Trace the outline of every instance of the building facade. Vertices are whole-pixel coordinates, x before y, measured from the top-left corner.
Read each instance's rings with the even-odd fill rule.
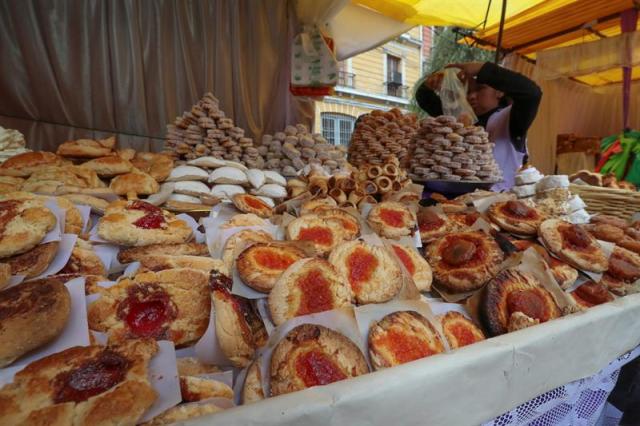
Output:
[[[321,101],[316,102],[314,126],[315,131],[321,133],[333,144],[348,144],[357,117],[374,109],[386,110],[396,107],[406,112],[415,84],[422,75],[423,64],[431,47],[431,28],[423,27],[416,27],[381,46],[339,63],[339,82],[333,96],[327,96]]]

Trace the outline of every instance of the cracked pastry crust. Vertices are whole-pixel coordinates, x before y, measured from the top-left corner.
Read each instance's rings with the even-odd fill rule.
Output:
[[[147,152],[137,152],[131,162],[134,167],[143,172],[148,174],[158,182],[163,182],[168,178],[174,166],[174,161],[169,155]]]
[[[131,172],[134,166],[127,160],[117,155],[109,155],[111,156],[100,157],[83,163],[80,167],[92,170],[101,177],[110,177]]]
[[[536,235],[540,224],[546,219],[546,215],[542,212],[534,207],[528,205],[522,201],[513,200],[504,202],[497,202],[490,206],[487,214],[491,221],[500,227],[504,231],[520,235]]]
[[[0,165],[0,176],[28,177],[36,170],[44,166],[56,166],[63,165],[64,161],[62,158],[53,153],[42,151],[32,151],[19,154],[8,159]]]
[[[320,386],[368,373],[368,369],[364,356],[360,350],[353,342],[343,335],[331,329],[316,324],[303,324],[292,329],[278,344],[274,350],[270,365],[271,391],[272,397],[308,388],[314,386]]]
[[[453,230],[455,226],[446,215],[435,212],[433,209],[419,209],[417,216],[417,221],[422,243],[429,243],[445,235]]]
[[[203,334],[208,326],[211,304],[208,292],[208,273],[193,269],[180,268],[155,272],[139,273],[133,277],[121,279],[118,284],[101,290],[101,297],[89,305],[88,310],[89,327],[93,330],[108,333],[110,342],[118,342],[126,339],[145,338],[153,338],[159,340],[171,340],[178,346],[183,346],[197,341]]]
[[[464,315],[455,311],[450,311],[438,318],[442,327],[443,333],[451,349],[455,349],[475,343],[486,339],[484,332],[472,321]]]
[[[39,206],[28,200],[7,199],[0,202],[0,259],[29,251],[41,242],[47,233],[56,226],[57,220],[55,216],[49,209]]]
[[[295,262],[305,257],[305,253],[301,250],[292,246],[279,243],[256,243],[247,248],[242,251],[236,260],[236,266],[239,275],[244,283],[255,290],[265,293],[269,293],[274,286],[279,277],[283,274],[285,270]]]
[[[94,158],[106,156],[111,154],[113,148],[115,148],[116,142],[115,137],[113,136],[107,138],[98,140],[86,139],[80,139],[72,141],[67,141],[59,145],[56,154],[63,157],[82,158]]]
[[[339,244],[347,239],[347,235],[342,226],[342,222],[335,219],[327,218],[323,218],[314,214],[310,214],[298,218],[290,222],[287,226],[287,239],[295,241],[308,241],[313,245],[317,253],[322,256],[326,255]]]
[[[69,260],[63,269],[58,273],[65,274],[98,275],[103,276],[107,274],[106,269],[100,258],[93,249],[92,244],[79,238],[77,239],[76,245],[73,249]]]
[[[237,209],[244,213],[251,213],[255,214],[260,217],[265,218],[271,217],[273,214],[273,209],[262,200],[256,196],[248,194],[236,194],[232,199],[233,203]]]
[[[6,424],[44,424],[67,425],[73,424],[92,425],[135,424],[155,401],[157,396],[148,379],[148,367],[150,360],[158,350],[156,342],[148,340],[127,341],[119,346],[99,346],[73,347],[33,362],[15,375],[13,382],[0,389],[0,416]]]
[[[175,217],[172,213],[140,200],[132,201],[116,201],[110,204],[103,217],[99,220],[98,229],[99,236],[105,240],[121,245],[130,246],[145,246],[153,244],[186,243],[192,236],[192,231],[187,223]]]
[[[561,311],[552,296],[533,276],[513,269],[509,269],[502,272],[487,284],[481,299],[480,310],[480,315],[485,328],[492,337],[509,332],[509,325],[512,315],[518,312],[525,315],[533,321],[545,322],[561,316]]]
[[[59,208],[65,212],[65,221],[64,232],[67,233],[80,234],[83,227],[83,220],[80,212],[71,201],[65,198],[39,195],[21,191],[22,192],[17,192],[0,195],[0,200],[15,200],[24,201],[28,207],[37,207],[46,208],[47,201],[54,200]]]
[[[396,239],[405,236],[410,235],[416,225],[416,221],[412,212],[406,205],[398,202],[386,201],[374,205],[367,218],[367,222],[372,229],[382,237]]]
[[[425,256],[432,268],[435,282],[446,290],[455,293],[461,293],[476,290],[481,287],[497,273],[504,257],[503,252],[493,238],[480,231],[451,233],[429,245]]]
[[[556,282],[564,289],[570,287],[578,279],[578,271],[567,263],[549,255],[548,251],[542,246],[530,240],[516,240],[511,242],[518,251],[523,251],[532,246],[545,261],[549,267]]]
[[[430,290],[432,281],[432,271],[430,266],[426,260],[413,248],[393,243],[390,246],[396,256],[410,275],[417,289],[422,292]]]
[[[138,247],[122,248],[118,254],[118,261],[123,264],[141,260],[144,257],[154,255],[170,255],[179,256],[183,255],[196,256],[209,256],[209,251],[207,245],[199,243],[171,243],[169,244],[162,243],[158,244],[154,244]]]
[[[59,242],[53,240],[52,242],[41,244],[24,253],[3,259],[3,261],[10,265],[11,271],[11,275],[24,275],[26,279],[35,277],[43,273],[51,263],[55,257],[58,250]]]
[[[272,235],[265,231],[249,229],[244,229],[230,236],[226,241],[223,249],[222,260],[228,271],[231,271],[234,262],[238,255],[236,251],[241,249],[241,245],[245,248],[250,245],[256,243],[267,243],[273,241]]]
[[[159,191],[160,187],[157,181],[150,175],[139,171],[136,171],[116,176],[112,179],[109,187],[115,194],[120,195],[137,194],[148,195],[157,193]]]
[[[546,247],[555,255],[578,269],[599,273],[608,270],[608,261],[602,249],[595,238],[586,231],[583,227],[559,220],[554,219],[550,219],[543,222],[540,226],[539,233]]]
[[[338,208],[329,208],[325,209],[321,209],[315,213],[322,218],[337,220],[341,225],[344,232],[344,239],[348,241],[356,238],[360,233],[360,225],[358,219],[354,216],[346,211]]]
[[[370,245],[360,241],[352,241],[341,244],[332,251],[328,259],[335,269],[348,283],[354,296],[355,301],[359,304],[376,303],[382,303],[392,299],[398,294],[402,287],[403,281],[402,273],[397,263],[390,253],[383,247]]]
[[[334,309],[342,307],[351,306],[351,289],[328,261],[314,257],[299,260],[293,264],[282,274],[269,294],[268,301],[270,313],[275,325],[279,325],[291,318]]]
[[[402,364],[433,355],[444,352],[444,346],[436,330],[425,317],[414,311],[398,311],[389,314],[371,325],[368,336],[369,355],[373,369],[378,370]]]

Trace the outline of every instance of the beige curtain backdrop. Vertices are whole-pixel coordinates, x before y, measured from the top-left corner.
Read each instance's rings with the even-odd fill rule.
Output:
[[[602,137],[622,132],[622,89],[620,84],[595,88],[566,79],[544,80],[536,80],[535,66],[515,55],[510,55],[505,60],[505,66],[533,78],[543,91],[543,97],[538,114],[528,133],[528,142],[531,163],[546,173],[552,173],[555,167],[557,134],[572,133],[583,136],[597,136]],[[632,86],[630,113],[630,124],[633,128],[640,129],[640,103],[638,97],[640,86],[636,82]]]
[[[289,48],[292,35],[298,30],[292,6],[289,1],[221,0],[184,1],[180,0],[45,0],[0,0],[0,126],[17,129],[24,133],[30,147],[51,150],[66,139],[118,133],[121,144],[142,149],[161,149],[166,125],[191,106],[207,91],[211,91],[220,99],[222,108],[238,125],[257,137],[263,133],[281,130],[288,123],[304,122],[310,124],[313,116],[313,105],[307,100],[289,95]]]

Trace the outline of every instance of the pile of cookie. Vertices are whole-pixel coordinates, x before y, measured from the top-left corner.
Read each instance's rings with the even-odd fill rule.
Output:
[[[294,126],[289,125],[282,132],[278,132],[273,135],[266,135],[262,137],[261,145],[257,148],[259,153],[266,159],[265,165],[266,169],[278,172],[287,177],[296,176],[307,164],[320,166],[329,173],[346,166],[346,147],[331,145],[321,134],[311,134],[307,126],[303,124],[298,124]]]
[[[186,111],[171,124],[167,125],[166,144],[166,149],[175,155],[178,159],[189,160],[204,156],[209,156],[244,163],[247,167],[262,169],[265,165],[264,160],[254,145],[253,139],[245,136],[245,130],[236,126],[231,118],[227,117],[224,111],[220,109],[219,100],[210,92],[204,95],[190,111]]]
[[[419,128],[412,141],[412,154],[409,162],[411,178],[417,181],[434,180],[498,182],[502,179],[501,172],[493,156],[494,143],[490,142],[488,133],[480,126],[466,126],[458,121],[452,116],[431,117],[421,120]]]
[[[0,163],[4,162],[7,159],[18,154],[28,151],[24,137],[18,130],[12,129],[6,129],[0,126]]]
[[[403,114],[397,107],[387,111],[375,110],[360,117],[352,135],[349,147],[349,162],[353,165],[358,167],[365,164],[381,165],[392,159],[396,159],[404,168],[408,158],[410,142],[417,129],[417,117],[413,114]]]

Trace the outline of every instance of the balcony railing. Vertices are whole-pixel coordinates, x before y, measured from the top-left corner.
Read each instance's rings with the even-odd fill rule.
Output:
[[[338,74],[338,85],[343,87],[354,88],[355,88],[355,79],[356,75],[354,73],[350,73],[345,71],[339,71]]]
[[[403,98],[408,98],[408,86],[402,84],[395,81],[388,81],[384,83],[386,87],[386,95]]]

